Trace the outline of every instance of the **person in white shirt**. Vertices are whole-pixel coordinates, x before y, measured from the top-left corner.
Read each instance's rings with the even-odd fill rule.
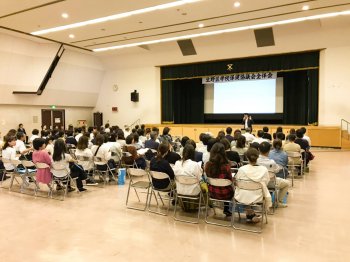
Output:
[[[16,137],[14,136],[9,135],[5,137],[5,142],[2,149],[2,159],[11,160],[16,160],[20,159],[16,156],[16,151],[14,147],[15,147],[16,143]],[[11,163],[5,163],[4,161],[4,166],[6,170],[12,172],[17,167]]]
[[[53,143],[54,139],[52,136],[48,136],[46,139],[46,146],[44,150],[47,151],[50,156],[52,156],[53,155],[54,145]]]
[[[245,133],[241,135],[243,135],[246,139],[246,142],[249,143],[251,143],[255,138],[256,137],[252,134],[251,133],[252,129],[251,131],[251,128],[247,128]]]
[[[105,139],[103,135],[100,134],[96,136],[95,141],[95,145],[92,146],[91,149],[93,156],[101,159],[101,162],[105,162],[107,164],[103,165],[97,165],[97,169],[102,171],[106,171],[109,166],[110,169],[114,169],[116,167],[115,163],[111,158],[111,154],[110,147],[105,143]],[[115,181],[113,174],[114,173],[109,173],[109,181]]]
[[[97,184],[94,180],[93,175],[91,175],[94,167],[93,159],[93,155],[92,151],[88,147],[88,137],[84,135],[79,139],[77,146],[77,150],[76,148],[75,154],[77,158],[78,164],[82,166],[84,170],[87,174],[88,175],[88,179],[86,180],[86,184],[89,185],[97,185]]]
[[[178,194],[189,195],[198,195],[201,190],[199,183],[202,178],[203,171],[201,167],[201,163],[194,162],[195,148],[190,144],[186,144],[183,151],[183,156],[181,160],[177,160],[173,168],[175,176],[185,176],[194,177],[198,180],[198,184],[186,185],[176,182],[176,190]]]
[[[75,140],[78,141],[79,141],[80,137],[83,136],[82,130],[83,129],[79,127],[78,129],[77,127],[77,132],[79,133],[75,136]]]
[[[29,143],[32,144],[32,142],[33,142],[35,138],[39,138],[39,130],[37,129],[33,129],[32,134],[32,135],[29,140]]]
[[[261,144],[259,143],[265,142],[268,140],[263,138],[264,132],[263,130],[258,130],[257,135],[258,137],[254,139],[251,143],[256,143],[254,142]]]
[[[259,146],[260,155],[257,161],[257,164],[261,166],[265,166],[268,170],[270,172],[277,174],[282,168],[280,165],[276,164],[276,162],[268,157],[270,152],[271,144],[267,142],[262,142]],[[288,180],[282,178],[276,177],[276,186],[279,190],[278,199],[278,207],[287,207],[287,204],[282,202],[287,193],[290,186],[290,184]]]
[[[31,147],[27,149],[24,143],[24,142],[26,139],[26,137],[24,133],[20,132],[18,132],[16,136],[17,136],[17,139],[16,144],[14,148],[15,148],[16,152],[20,153],[21,155],[25,155],[31,151],[32,151],[32,147]]]
[[[110,127],[109,123],[106,123],[105,126],[105,131],[104,129],[105,133],[110,133]]]
[[[75,161],[70,154],[66,154],[67,150],[65,142],[61,139],[56,139],[54,146],[54,152],[52,157],[53,161],[51,167],[51,171],[54,176],[59,177],[66,177],[69,173],[72,178],[77,178],[76,183],[79,191],[82,192],[87,190],[83,186],[82,180],[84,180],[87,178],[86,174],[82,168],[74,165]],[[72,188],[69,180],[68,187],[68,192],[74,191],[74,188]]]
[[[272,206],[271,196],[268,190],[267,186],[270,180],[268,171],[266,167],[264,166],[257,165],[257,160],[259,156],[258,150],[254,148],[249,148],[246,153],[249,164],[244,166],[240,167],[235,177],[236,180],[248,180],[256,182],[261,184],[263,192],[241,189],[238,187],[236,187],[235,194],[235,199],[240,202],[247,205],[262,201],[265,197],[265,207],[268,208]],[[251,220],[253,222],[257,222],[261,221],[261,217],[256,215],[252,209],[247,209],[246,212],[247,219]]]
[[[303,135],[303,139],[307,140],[309,144],[309,147],[311,147],[311,141],[310,137],[306,135],[306,131],[307,131],[305,127],[301,127],[300,130],[302,131]]]

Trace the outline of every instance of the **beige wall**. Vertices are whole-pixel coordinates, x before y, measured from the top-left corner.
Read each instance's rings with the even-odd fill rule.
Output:
[[[105,76],[101,88],[99,97],[94,111],[104,112],[103,113],[104,124],[108,121],[113,125],[120,125],[118,126],[130,125],[138,119],[140,119],[142,123],[160,123],[160,70],[156,67],[151,66],[149,67],[131,68],[112,70],[108,71]],[[139,102],[131,102],[129,94],[135,90],[139,91]],[[112,112],[112,107],[118,107],[118,112]],[[118,91],[113,90],[114,85],[118,85]]]

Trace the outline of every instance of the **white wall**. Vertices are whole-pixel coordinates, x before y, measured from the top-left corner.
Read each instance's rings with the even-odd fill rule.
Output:
[[[139,67],[114,70],[109,70],[105,75],[101,88],[100,93],[94,112],[103,112],[103,118],[105,124],[107,121],[113,125],[119,125],[120,127],[131,124],[138,119],[140,119],[142,123],[160,123],[160,69],[151,65],[150,67]],[[135,90],[139,91],[139,102],[131,102],[129,94]],[[118,85],[118,91],[113,91],[113,85]],[[112,107],[118,107],[118,112],[112,112]]]
[[[350,122],[350,84],[349,80],[350,72],[350,46],[329,48],[321,52],[321,59],[320,81],[319,104],[319,123],[326,125],[340,125],[340,119],[345,119]]]
[[[8,129],[16,127],[18,123],[22,123],[30,129],[37,128],[41,125],[41,109],[47,108],[51,105],[66,109],[66,125],[71,124],[76,125],[77,120],[87,120],[91,125],[93,107],[95,107],[98,96],[105,71],[100,59],[92,54],[82,53],[75,50],[66,49],[48,83],[42,95],[15,95],[11,93],[14,91],[32,91],[36,92],[48,69],[59,47],[59,44],[45,43],[40,43],[14,36],[0,33],[0,128],[3,133]],[[39,116],[39,123],[33,123],[33,116]]]
[[[17,129],[19,124],[22,122],[27,132],[27,134],[31,134],[31,131],[35,128],[40,130],[41,124],[41,110],[49,107],[35,106],[11,105],[0,105],[0,128],[1,136],[3,136],[11,129]],[[59,107],[56,109],[65,109],[65,120],[66,128],[70,123],[77,127],[77,120],[87,120],[87,126],[92,125],[92,108],[68,107]]]

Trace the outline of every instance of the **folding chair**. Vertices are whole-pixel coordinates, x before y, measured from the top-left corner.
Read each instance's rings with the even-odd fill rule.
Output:
[[[48,164],[40,162],[36,162],[35,165],[37,170],[50,168],[50,166]],[[49,188],[48,195],[48,197],[52,195],[52,191],[53,189],[51,184],[47,184]]]
[[[287,167],[290,172],[292,180],[292,186],[294,186],[294,182],[295,172],[299,167],[301,176],[303,173],[303,168],[304,164],[303,163],[302,154],[298,152],[293,152],[287,151],[288,159],[288,163]]]
[[[173,196],[175,188],[174,184],[171,180],[168,174],[162,172],[150,171],[149,170],[150,180],[153,181],[153,179],[163,180],[167,180],[169,181],[169,185],[167,188],[163,189],[156,188],[152,182],[151,185],[151,191],[149,199],[148,207],[148,211],[152,213],[156,213],[157,214],[167,216],[170,208],[170,203],[173,198],[172,196]],[[165,214],[161,212],[151,210],[151,208],[152,194],[153,194],[155,198],[157,203],[157,207],[159,207],[158,199],[157,198],[157,194],[164,207],[164,203],[163,198],[164,198],[168,200],[168,206]],[[162,196],[163,193],[163,197]]]
[[[197,224],[199,223],[200,214],[201,206],[201,202],[202,200],[204,204],[204,199],[203,195],[198,178],[193,176],[179,175],[174,177],[176,178],[175,179],[177,187],[177,189],[179,184],[180,184],[184,186],[196,185],[197,186],[199,190],[199,194],[197,195],[191,195],[179,194],[176,189],[175,200],[175,205],[174,212],[173,216],[174,220],[188,223]],[[198,208],[197,221],[193,221],[184,219],[181,219],[176,217],[177,209],[177,204],[180,199],[183,203],[193,203],[193,201],[198,201]]]
[[[18,185],[19,183],[15,176],[20,177],[20,174],[16,172],[16,167],[13,171],[9,171],[5,169],[5,173],[2,178],[2,179],[1,183],[2,185],[6,175],[7,177],[7,174],[10,178],[10,184],[8,189],[11,191],[13,184],[14,181],[16,181]],[[12,164],[12,162],[11,160],[6,158],[2,158],[2,162],[5,164]]]
[[[271,195],[272,193],[273,195],[274,196],[272,206],[273,204],[273,213],[275,213],[275,209],[278,204],[278,189],[276,185],[276,174],[274,172],[270,171],[269,172],[269,176],[270,180],[267,186],[268,189]]]
[[[13,183],[16,177],[20,177],[22,181],[22,183],[20,186],[20,191],[22,194],[24,187],[29,187],[29,183],[25,178],[25,169],[18,166],[22,164],[21,160],[13,159],[9,161],[11,162],[10,163],[15,166],[14,172],[12,173],[10,182],[9,191],[13,190],[12,189]],[[17,180],[15,181],[19,184]]]
[[[223,203],[231,204],[233,207],[233,201],[232,199],[228,200],[223,200],[214,198],[210,196],[210,192],[208,192],[208,195],[205,210],[205,222],[208,224],[216,225],[221,226],[228,227],[228,225],[226,225],[222,223],[218,223],[212,222],[208,220],[208,210],[209,202],[213,203],[214,208],[216,203],[225,204]],[[214,186],[217,187],[223,187],[232,186],[232,181],[227,179],[224,179],[210,178],[208,176],[207,181],[208,185]],[[231,219],[231,223],[229,226],[232,227],[233,225],[233,218],[234,216],[232,214]],[[218,207],[218,205],[215,206]]]
[[[110,168],[107,161],[104,161],[99,157],[94,156],[94,160],[93,158],[94,164],[94,168],[93,173],[94,177],[96,174],[99,178],[99,179],[103,181],[103,185],[104,187],[107,183],[107,178],[111,175],[115,181],[115,174],[114,176],[115,168]]]
[[[64,187],[64,192],[62,200],[63,202],[68,192],[68,188],[70,183],[73,183],[76,188],[76,183],[77,177],[73,179],[70,175],[70,173],[67,169],[65,164],[61,163],[57,163],[53,162],[51,167],[51,171],[53,176],[51,184],[51,188],[50,195],[52,199],[54,184],[58,184]],[[79,193],[79,190],[77,190],[77,193]]]
[[[148,203],[149,193],[151,187],[151,183],[148,175],[146,171],[142,169],[130,168],[127,169],[127,170],[130,180],[127,194],[126,203],[126,207],[130,209],[140,210],[141,211],[145,211],[147,207]],[[127,205],[129,201],[130,189],[133,188],[135,192],[139,202],[141,202],[138,194],[137,189],[144,190],[146,190],[146,194],[147,194],[144,208],[140,208]],[[141,180],[135,181],[137,177],[138,178],[140,179],[145,178],[146,176],[147,180]]]
[[[258,192],[261,194],[262,200],[257,202],[247,203],[243,203],[238,201],[234,198],[233,204],[234,202],[233,210],[236,211],[236,206],[238,205],[243,206],[248,206],[252,208],[254,207],[259,209],[260,207],[261,211],[257,210],[254,209],[254,212],[257,212],[262,214],[262,218],[260,224],[260,230],[255,230],[247,228],[239,227],[233,221],[233,225],[234,229],[252,232],[257,233],[261,233],[262,231],[264,218],[265,216],[266,224],[268,223],[267,218],[267,211],[265,208],[265,198],[263,193],[263,189],[261,184],[257,182],[250,180],[245,180],[240,179],[236,180],[236,191],[237,189],[242,190],[244,190],[247,195],[251,192]],[[237,211],[239,216],[239,220],[241,220],[240,212],[240,208],[237,208]]]
[[[22,160],[21,162],[25,170],[25,171],[23,174],[25,181],[27,177],[31,179],[35,185],[34,194],[35,196],[37,193],[37,189],[38,191],[39,187],[38,183],[37,183],[35,178],[36,172],[35,164],[31,161],[26,160]],[[24,188],[23,189],[21,185],[21,190],[25,189]]]

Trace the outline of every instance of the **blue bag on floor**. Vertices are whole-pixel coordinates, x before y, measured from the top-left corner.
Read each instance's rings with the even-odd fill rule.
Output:
[[[126,169],[124,168],[119,168],[118,173],[118,185],[124,185],[125,183]]]

